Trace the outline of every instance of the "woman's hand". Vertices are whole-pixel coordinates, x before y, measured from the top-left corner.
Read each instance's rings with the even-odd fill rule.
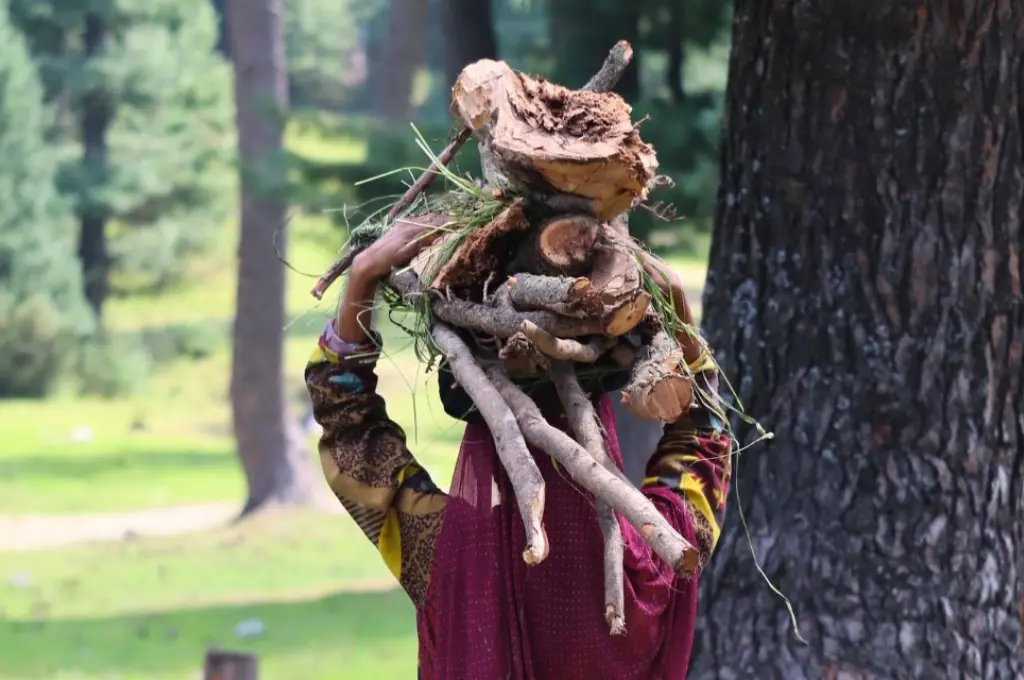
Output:
[[[691,327],[695,327],[694,317],[685,294],[681,278],[662,260],[656,256],[646,251],[641,251],[641,258],[645,271],[659,287],[665,296],[671,298],[677,316],[681,322]],[[688,364],[693,364],[700,358],[703,350],[702,342],[691,333],[684,329],[678,332],[676,338]]]
[[[370,339],[367,333],[372,321],[371,313],[378,284],[394,270],[405,266],[426,247],[433,243],[441,232],[438,228],[450,220],[446,214],[431,213],[424,215],[397,221],[376,241],[354,259],[338,309],[335,330],[342,341],[352,343],[363,343]]]

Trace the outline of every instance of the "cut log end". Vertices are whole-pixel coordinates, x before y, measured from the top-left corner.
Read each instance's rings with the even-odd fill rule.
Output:
[[[667,373],[647,384],[631,385],[622,391],[621,403],[633,416],[647,421],[674,422],[689,411],[693,403],[693,383],[690,377],[680,373]]]
[[[537,243],[537,258],[545,265],[557,273],[576,276],[587,272],[593,260],[598,236],[598,223],[594,218],[587,216],[570,216],[552,219],[539,228]]]
[[[641,323],[647,312],[652,299],[649,293],[643,290],[635,292],[632,298],[621,302],[615,306],[609,308],[605,317],[605,333],[610,336],[617,337],[630,333]]]
[[[605,613],[605,617],[611,636],[624,636],[627,634],[625,620],[623,616],[617,612],[615,606],[607,603]]]

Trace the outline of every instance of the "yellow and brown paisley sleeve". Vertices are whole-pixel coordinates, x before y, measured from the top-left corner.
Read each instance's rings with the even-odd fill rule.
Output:
[[[360,528],[378,549],[386,564],[416,604],[420,604],[426,593],[437,536],[439,532],[447,496],[438,489],[407,448],[404,430],[388,417],[384,400],[376,391],[377,381],[374,368],[379,351],[372,346],[338,348],[329,326],[307,364],[305,376],[315,418],[324,430],[318,447],[324,474],[333,492]]]
[[[718,540],[724,515],[728,485],[731,473],[732,439],[726,429],[717,390],[717,378],[714,374],[714,366],[700,363],[692,367],[702,384],[702,396],[688,414],[677,422],[666,425],[657,449],[648,464],[644,487],[663,486],[677,491],[683,499],[693,521],[701,568],[706,564]]]

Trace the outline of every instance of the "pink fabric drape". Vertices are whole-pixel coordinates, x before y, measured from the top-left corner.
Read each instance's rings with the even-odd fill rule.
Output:
[[[470,424],[466,428],[442,530],[437,545],[427,600],[418,613],[421,679],[433,680],[684,680],[689,661],[696,613],[696,580],[681,580],[648,548],[633,527],[620,518],[626,547],[625,586],[627,636],[611,638],[604,620],[602,541],[591,496],[576,485],[543,454],[533,452],[548,486],[545,525],[552,552],[543,564],[527,568],[521,557],[526,539],[510,485],[495,452],[492,437],[484,424]],[[692,523],[678,495],[663,487],[644,491],[685,538],[694,540]],[[611,403],[606,396],[597,407],[612,458],[622,467]]]

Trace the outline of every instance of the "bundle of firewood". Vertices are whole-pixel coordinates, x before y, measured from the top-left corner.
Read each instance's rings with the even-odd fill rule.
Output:
[[[393,273],[387,283],[395,296],[426,319],[425,332],[492,431],[498,454],[513,486],[526,531],[525,562],[538,565],[550,551],[542,524],[546,486],[527,445],[549,453],[581,486],[593,493],[605,545],[606,616],[612,634],[623,634],[623,542],[615,512],[634,526],[659,556],[681,575],[696,569],[697,553],[609,459],[593,403],[580,384],[580,371],[603,361],[631,374],[622,402],[638,418],[671,422],[691,407],[695,384],[675,338],[678,318],[669,323],[670,306],[654,304],[660,291],[645,267],[643,250],[628,236],[628,216],[664,178],[657,176],[655,149],[641,140],[627,103],[609,91],[631,59],[631,48],[624,41],[614,47],[600,72],[580,91],[515,72],[504,63],[486,60],[467,66],[453,88],[452,114],[461,130],[435,162],[394,206],[386,221],[402,220],[437,227],[437,238],[406,268]],[[485,183],[461,187],[462,198],[426,200],[420,195],[470,136],[479,143]],[[567,415],[571,435],[548,423],[521,385],[522,375],[551,380]],[[352,240],[343,258],[318,283],[313,293],[318,298],[377,232]]]

